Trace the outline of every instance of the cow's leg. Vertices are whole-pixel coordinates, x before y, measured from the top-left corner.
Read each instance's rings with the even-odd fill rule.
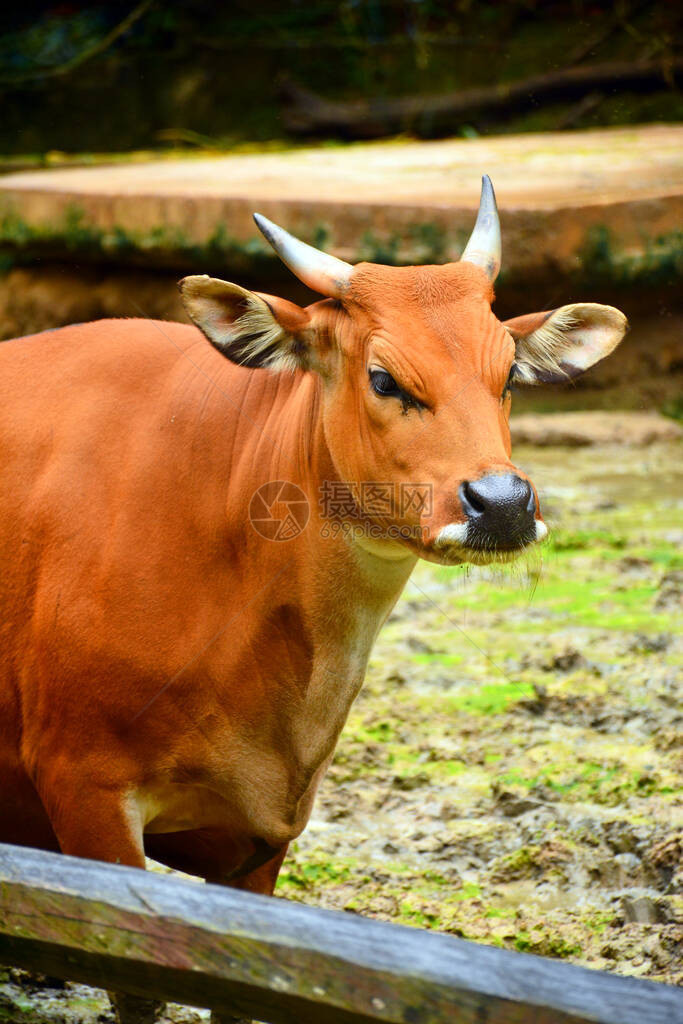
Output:
[[[276,849],[270,848],[267,852],[271,855],[253,868],[235,874],[223,882],[218,878],[219,884],[224,884],[237,889],[272,896],[274,891],[278,875],[288,849],[288,844]],[[259,860],[266,854],[262,854],[258,858]]]
[[[108,994],[117,1024],[154,1024],[162,1014],[165,1008],[165,1003],[131,995],[127,993],[109,991]]]
[[[276,848],[252,840],[237,837],[230,830],[215,827],[178,833],[146,835],[145,844],[148,855],[174,869],[201,876],[208,882],[272,896],[278,874],[287,850],[287,845]],[[211,1019],[213,1024],[249,1024],[244,1018],[214,1012]]]
[[[269,895],[273,895],[277,877],[288,848],[287,844],[274,852],[271,858],[254,868],[243,873],[229,875],[227,879],[223,880],[217,877],[207,878],[207,881],[216,882],[246,891]],[[213,1011],[211,1017],[211,1024],[253,1024],[253,1022],[244,1018],[224,1014]]]
[[[137,808],[125,791],[111,788],[74,772],[66,776],[53,773],[38,774],[36,786],[59,844],[61,852],[75,856],[141,868],[145,867],[142,827]]]
[[[124,794],[104,789],[93,789],[81,780],[76,784],[70,779],[67,784],[53,786],[49,792],[42,791],[41,795],[63,853],[86,858],[111,862],[145,869],[145,861],[141,825],[136,819],[135,808],[131,807]],[[108,992],[118,1024],[153,1024],[165,1004],[125,993]]]

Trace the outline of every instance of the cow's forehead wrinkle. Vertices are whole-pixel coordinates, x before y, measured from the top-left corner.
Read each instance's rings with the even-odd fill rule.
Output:
[[[426,394],[427,388],[425,381],[425,369],[429,367],[430,360],[426,357],[419,345],[397,344],[391,336],[383,335],[374,335],[371,340],[368,355],[369,364],[376,360],[385,368],[403,385],[420,397]]]
[[[492,285],[481,268],[469,263],[455,263],[433,266],[390,267],[376,264],[360,263],[354,268],[346,298],[348,302],[370,309],[381,311],[385,309],[407,304],[425,307],[456,303],[468,298],[483,298],[490,304],[493,299]]]
[[[453,264],[438,266],[394,268],[370,264],[361,264],[356,267],[346,304],[347,311],[354,329],[362,330],[366,343],[371,334],[380,334],[391,339],[399,347],[414,351],[415,345],[423,354],[420,359],[438,360],[454,353],[453,349],[481,346],[496,329],[498,322],[491,310],[492,291],[490,283],[481,269],[471,264]]]

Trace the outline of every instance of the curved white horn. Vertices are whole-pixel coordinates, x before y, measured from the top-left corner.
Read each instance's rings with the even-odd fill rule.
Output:
[[[460,260],[473,263],[483,268],[492,282],[496,279],[501,263],[501,235],[499,219],[494,190],[489,175],[483,175],[482,180],[482,186],[479,210],[474,229],[465,249],[461,256]]]
[[[341,298],[348,286],[353,269],[351,265],[302,242],[262,215],[255,213],[254,218],[256,225],[281,259],[302,282],[319,293],[332,298]]]

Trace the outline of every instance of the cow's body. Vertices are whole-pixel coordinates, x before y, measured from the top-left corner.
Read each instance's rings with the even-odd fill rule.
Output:
[[[449,565],[510,557],[546,535],[533,485],[510,461],[509,384],[572,378],[615,348],[627,327],[622,313],[609,307],[580,303],[502,323],[492,313],[492,283],[500,263],[500,235],[492,188],[485,178],[479,218],[460,262],[437,267],[387,268],[364,264],[354,267],[311,249],[261,217],[258,224],[288,265],[327,298],[306,308],[214,279],[193,276],[181,283],[186,308],[199,328],[140,320],[100,321],[1,344],[0,350],[0,840],[41,846],[83,856],[143,866],[145,852],[175,867],[231,884],[271,893],[287,843],[305,827],[315,793],[363,676],[372,642],[419,557]],[[310,522],[286,541],[267,539],[250,518],[254,493],[275,480],[294,484],[309,501]],[[319,501],[332,485],[346,485],[354,498],[331,530]],[[405,493],[419,487],[430,500],[404,503]]]
[[[414,555],[386,562],[339,539],[319,543],[316,507],[320,480],[335,479],[320,421],[320,384],[315,374],[255,374],[223,359],[194,326],[122,319],[72,327],[0,345],[0,600],[2,656],[0,686],[0,839],[120,860],[117,815],[140,816],[149,852],[181,868],[221,879],[272,856],[302,829],[309,815],[313,794],[362,680],[372,641],[413,567]],[[272,480],[293,480],[309,495],[313,519],[299,537],[286,542],[267,542],[249,525],[249,502],[257,487]],[[133,842],[126,852],[131,864],[143,861]]]

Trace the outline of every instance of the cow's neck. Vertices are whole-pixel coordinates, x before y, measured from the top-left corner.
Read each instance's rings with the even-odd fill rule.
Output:
[[[231,521],[248,522],[248,505],[253,491],[269,480],[285,480],[296,484],[307,494],[312,514],[304,531],[293,541],[267,542],[251,531],[244,556],[258,564],[256,587],[271,587],[268,600],[261,602],[264,608],[296,609],[296,615],[287,610],[288,621],[295,624],[291,644],[311,654],[300,658],[301,673],[308,677],[297,680],[297,694],[289,724],[290,759],[301,771],[292,788],[301,793],[330,757],[350,707],[362,683],[370,650],[382,623],[397,600],[415,564],[414,556],[397,557],[397,550],[386,551],[361,539],[350,540],[340,531],[337,537],[331,536],[319,504],[321,484],[340,481],[323,429],[320,388],[315,379],[307,375],[282,383],[273,402],[272,382],[265,377],[263,402],[251,402],[249,407],[267,410],[258,420],[263,429],[248,432],[252,442],[240,451],[240,463],[251,483],[240,491],[241,512],[232,494],[228,502]]]
[[[290,481],[302,490],[309,501],[310,518],[303,532],[291,541],[267,542],[250,527],[247,557],[257,551],[259,564],[276,574],[289,564],[288,576],[293,584],[300,577],[322,611],[327,605],[335,609],[342,633],[348,625],[347,642],[353,643],[355,633],[365,630],[345,622],[342,609],[347,606],[366,620],[373,637],[400,594],[417,559],[396,545],[383,544],[344,530],[340,521],[328,518],[322,501],[323,487],[342,483],[326,440],[322,414],[321,384],[312,373],[276,380],[277,389],[273,395],[273,376],[259,375],[261,386],[267,390],[260,401],[251,400],[250,407],[265,410],[249,432],[249,442],[240,451],[240,463],[251,484],[244,489],[242,472],[237,477],[241,510],[233,503],[231,516],[238,515],[239,528],[250,519],[249,506],[253,491],[269,481]],[[351,424],[348,443],[354,444]]]

